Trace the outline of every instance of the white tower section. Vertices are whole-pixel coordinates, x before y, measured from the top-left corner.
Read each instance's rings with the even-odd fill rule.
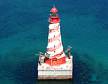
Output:
[[[55,23],[53,24],[49,24],[49,32],[48,41],[47,52],[50,56],[50,58],[56,58],[54,57],[59,58],[66,56],[65,55],[63,51],[62,41],[61,38],[60,27],[60,23]]]

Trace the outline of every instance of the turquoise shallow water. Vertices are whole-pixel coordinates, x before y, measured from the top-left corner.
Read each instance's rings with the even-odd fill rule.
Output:
[[[34,56],[34,54],[39,52],[40,51],[46,52],[45,51],[47,44],[48,24],[47,19],[48,21],[49,11],[52,6],[53,2],[53,1],[49,0],[37,0],[39,1],[33,0],[13,0],[9,1],[5,0],[0,0],[0,83],[5,84],[34,84],[36,81],[36,64],[37,56]],[[54,2],[59,10],[59,14],[61,18],[61,27],[62,39],[64,47],[65,50],[68,45],[69,45],[73,46],[72,53],[74,57],[74,79],[73,79],[75,84],[108,84],[107,79],[108,81],[108,61],[107,63],[108,55],[108,10],[108,1],[106,0],[82,0],[84,1],[78,0],[59,0]]]

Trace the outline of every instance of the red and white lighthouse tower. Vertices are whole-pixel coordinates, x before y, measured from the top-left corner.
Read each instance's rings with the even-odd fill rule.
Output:
[[[63,48],[61,36],[60,27],[60,19],[57,13],[58,13],[58,11],[56,7],[55,6],[50,10],[50,14],[48,22],[49,22],[49,26],[48,41],[46,52],[47,53],[43,54],[41,53],[39,57],[38,70],[38,79],[72,79],[72,67],[73,69],[72,65],[73,67],[72,62],[72,56],[70,56],[70,49],[68,49],[69,54],[67,55],[69,56],[65,55]]]
[[[46,61],[46,63],[52,66],[60,65],[66,63],[66,57],[64,53],[63,48],[61,37],[60,28],[60,19],[57,13],[58,11],[56,7],[53,7],[50,11],[51,13],[49,19],[49,30],[48,41],[47,50],[47,54],[49,54],[49,60]]]

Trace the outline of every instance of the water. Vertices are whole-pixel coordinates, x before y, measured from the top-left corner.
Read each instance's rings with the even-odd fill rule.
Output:
[[[49,0],[37,0],[39,1],[33,0],[13,0],[9,1],[5,0],[0,0],[0,83],[3,84],[35,84],[36,80],[36,66],[37,56],[33,56],[40,51],[41,51],[45,52],[47,44],[48,25],[48,21],[47,23],[50,8],[52,7],[53,1]],[[108,10],[107,12],[108,6],[108,1],[106,0],[82,0],[84,1],[78,0],[57,0],[59,1],[54,1],[54,2],[59,10],[59,14],[61,18],[61,30],[64,49],[69,45],[73,46],[72,53],[74,57],[74,79],[73,79],[75,84],[108,84],[107,79],[108,81],[108,61],[107,63],[108,55],[108,51],[107,53],[108,47]]]

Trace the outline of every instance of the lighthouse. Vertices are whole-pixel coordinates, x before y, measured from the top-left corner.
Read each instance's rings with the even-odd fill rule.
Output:
[[[50,10],[49,25],[49,30],[48,41],[47,50],[47,54],[49,54],[50,58],[49,56],[50,59],[46,61],[46,63],[52,66],[59,65],[66,63],[66,57],[64,53],[63,48],[61,37],[60,28],[60,19],[57,13],[58,11],[56,7],[55,6]]]
[[[64,51],[61,37],[60,26],[60,18],[58,14],[58,9],[54,6],[53,6],[50,11],[50,15],[48,20],[49,24],[48,39],[48,41],[46,51],[43,55],[42,52],[39,56],[38,71],[38,79],[72,79],[72,70],[73,66],[72,61],[72,55],[69,55],[67,56]]]

